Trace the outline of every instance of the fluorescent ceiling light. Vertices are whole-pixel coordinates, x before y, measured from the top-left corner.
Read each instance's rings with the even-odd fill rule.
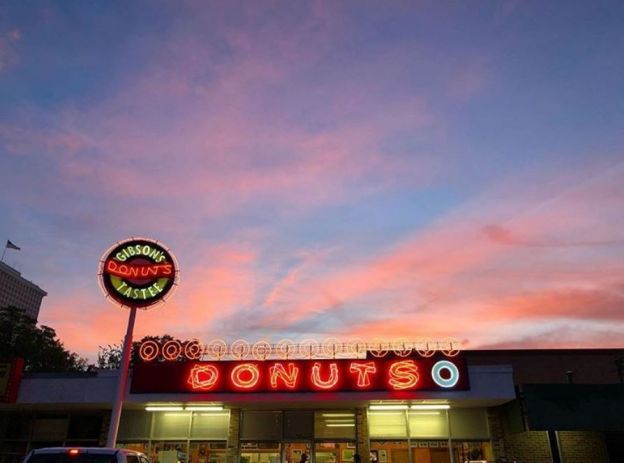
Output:
[[[354,420],[352,419],[329,419],[325,421],[327,422],[325,423],[354,423]]]
[[[369,408],[371,410],[407,410],[409,406],[405,405],[370,405]]]
[[[411,405],[410,409],[415,410],[446,410],[450,409],[450,405],[446,404],[435,404],[428,405],[423,404],[419,405]]]
[[[322,413],[322,416],[325,417],[354,417],[354,413]]]
[[[223,411],[223,407],[221,406],[208,406],[194,405],[192,406],[187,406],[186,405],[185,410],[190,411]]]
[[[326,423],[326,427],[355,427],[355,423],[348,424],[346,423],[328,423],[327,425]]]
[[[182,406],[148,406],[144,408],[147,411],[182,411],[184,410]]]

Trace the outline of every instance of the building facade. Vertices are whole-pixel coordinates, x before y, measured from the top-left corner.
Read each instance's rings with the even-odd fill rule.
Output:
[[[616,365],[624,350],[533,351],[469,351],[461,354],[466,365],[466,387],[424,390],[354,390],[312,391],[299,389],[275,391],[199,391],[183,386],[188,378],[171,379],[172,369],[160,377],[155,366],[149,376],[135,368],[124,406],[117,445],[144,451],[156,463],[299,463],[304,453],[312,463],[353,463],[357,452],[364,463],[462,463],[466,461],[514,461],[518,463],[622,462],[624,388]],[[37,374],[23,378],[16,403],[0,405],[0,451],[2,462],[16,462],[31,448],[56,445],[80,446],[105,444],[116,381],[115,371],[101,371],[87,375]],[[240,379],[251,379],[241,374]]]
[[[20,272],[3,262],[0,262],[0,308],[11,306],[24,310],[25,314],[37,321],[43,297],[47,295],[45,291],[32,282],[22,277]]]

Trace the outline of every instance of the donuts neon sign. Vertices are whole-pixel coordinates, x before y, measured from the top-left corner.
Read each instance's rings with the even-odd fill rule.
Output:
[[[424,390],[435,391],[468,389],[468,378],[463,358],[450,359],[441,357],[417,358],[399,358],[298,360],[261,361],[169,362],[140,362],[135,365],[132,378],[131,393],[190,393],[301,392],[382,391],[408,392]]]

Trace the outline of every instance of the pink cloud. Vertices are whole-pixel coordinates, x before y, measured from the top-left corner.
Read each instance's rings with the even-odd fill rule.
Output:
[[[622,305],[621,283],[616,279],[624,270],[621,260],[622,235],[618,228],[602,222],[596,229],[601,216],[621,213],[617,204],[624,200],[624,188],[617,173],[623,166],[601,169],[586,177],[588,169],[575,173],[589,179],[572,187],[552,190],[547,184],[542,190],[542,206],[536,208],[534,198],[527,200],[521,188],[500,203],[481,202],[490,209],[468,204],[431,226],[378,255],[331,272],[321,272],[322,276],[298,275],[299,284],[294,284],[269,301],[272,310],[263,323],[269,326],[291,326],[307,318],[336,310],[327,300],[339,300],[343,305],[367,307],[352,315],[355,322],[337,332],[368,337],[374,334],[403,337],[409,334],[420,336],[432,333],[462,337],[466,327],[479,320],[474,342],[479,342],[485,332],[509,323],[538,319],[544,321],[565,318],[593,320],[620,319],[618,308]],[[592,201],[602,190],[619,195],[621,200],[597,204]],[[491,226],[483,233],[484,223],[503,221],[507,226]],[[590,226],[594,234],[578,239]],[[533,242],[549,244],[534,249]],[[617,252],[595,252],[603,247]],[[375,309],[369,306],[375,300],[380,301]],[[494,187],[490,194],[498,195]]]

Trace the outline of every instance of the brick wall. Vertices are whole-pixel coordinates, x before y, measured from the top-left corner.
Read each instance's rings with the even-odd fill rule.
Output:
[[[507,452],[507,458],[518,463],[551,463],[552,459],[548,439],[547,431],[527,431],[522,433],[508,434],[505,439],[505,445]]]
[[[239,447],[240,425],[240,409],[230,409],[230,417],[228,435],[226,459],[227,463],[238,463],[239,459]]]
[[[559,431],[558,433],[560,450],[563,463],[607,463],[609,460],[603,433],[595,432],[567,431]]]
[[[358,408],[356,411],[356,434],[357,452],[360,454],[362,463],[370,463],[369,433],[366,409],[362,408]]]
[[[495,459],[506,455],[505,436],[502,422],[498,410],[494,408],[489,408],[487,411],[488,426],[491,438],[492,445],[492,449]]]

